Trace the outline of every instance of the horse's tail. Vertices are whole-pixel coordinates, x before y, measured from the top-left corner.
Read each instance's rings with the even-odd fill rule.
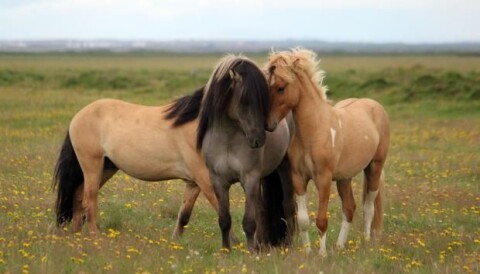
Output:
[[[280,166],[273,172],[264,178],[261,189],[262,195],[262,207],[263,211],[260,218],[259,237],[259,242],[266,245],[275,246],[288,245],[291,243],[295,229],[295,204],[293,186],[291,179],[289,160],[286,156]]]
[[[374,240],[380,237],[382,232],[383,226],[383,219],[384,211],[383,207],[384,193],[384,171],[383,169],[380,178],[379,186],[377,195],[374,201],[374,214],[371,227],[371,236]],[[363,197],[366,197],[367,191],[367,184],[364,184],[364,188]]]
[[[53,189],[57,189],[57,197],[55,205],[56,219],[56,223],[59,227],[70,222],[73,216],[73,209],[75,190],[84,182],[83,174],[76,155],[72,145],[68,131],[67,133],[59,155],[55,168],[54,174]]]

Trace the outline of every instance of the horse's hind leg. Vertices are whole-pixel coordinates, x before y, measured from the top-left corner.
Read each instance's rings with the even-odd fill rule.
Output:
[[[295,230],[295,220],[296,208],[293,185],[292,176],[289,159],[286,155],[285,157],[280,165],[277,169],[279,175],[282,186],[283,195],[283,199],[282,204],[287,228],[285,240],[285,244],[288,245],[291,243]]]
[[[102,181],[103,173],[103,164],[104,160],[103,157],[83,157],[82,158],[80,154],[79,161],[82,168],[84,177],[83,194],[83,201],[82,201],[88,227],[91,234],[98,234],[98,229],[96,223],[98,203],[98,192]]]
[[[363,205],[365,228],[365,239],[368,241],[372,237],[376,237],[380,235],[383,221],[383,212],[382,195],[381,191],[383,187],[383,161],[375,161],[374,159],[364,171],[365,179],[363,197]]]
[[[84,220],[84,211],[82,203],[83,198],[84,186],[82,183],[76,190],[74,196],[73,207],[72,228],[73,232],[75,233],[80,231],[82,227]]]
[[[85,208],[83,207],[84,187],[84,183],[77,188],[76,192],[75,190],[73,209],[72,228],[74,233],[75,233],[80,231],[85,220]],[[105,165],[102,178],[99,189],[118,171],[118,169],[109,165],[108,167],[106,163]]]
[[[186,183],[182,205],[181,205],[177,220],[177,224],[173,234],[173,238],[175,239],[179,238],[183,234],[184,228],[188,223],[195,203],[200,193],[200,189],[198,185],[194,182],[190,181],[186,181]]]
[[[342,222],[340,231],[336,245],[340,249],[345,249],[345,244],[347,240],[348,235],[350,226],[353,219],[354,213],[356,207],[351,184],[351,179],[346,180],[340,180],[336,182],[338,192],[340,196],[342,203],[342,212],[343,210]]]

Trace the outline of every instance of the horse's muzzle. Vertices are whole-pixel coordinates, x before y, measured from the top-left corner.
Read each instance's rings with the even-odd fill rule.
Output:
[[[247,138],[249,146],[253,149],[259,148],[263,146],[265,144],[265,140],[266,138],[265,134],[259,136],[248,138]]]
[[[273,132],[276,128],[278,126],[278,122],[274,122],[268,123],[269,122],[265,123],[265,130],[269,132]]]

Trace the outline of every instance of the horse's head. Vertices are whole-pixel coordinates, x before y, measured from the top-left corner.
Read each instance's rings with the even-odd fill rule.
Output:
[[[242,130],[251,148],[258,148],[264,145],[266,137],[265,128],[269,107],[268,85],[264,74],[258,66],[250,60],[244,57],[230,56],[226,56],[220,63],[207,84],[200,120],[199,131],[199,135],[197,141],[197,146],[201,147],[200,141],[203,137],[201,128],[206,126],[206,123],[213,125],[215,119],[221,119],[226,116],[230,120],[235,122]],[[209,111],[210,107],[211,115],[206,122],[204,114]]]
[[[249,145],[253,148],[257,148],[264,145],[266,136],[265,131],[266,119],[269,108],[268,87],[265,76],[259,68],[252,62],[241,62],[235,67],[229,70],[230,79],[232,80],[231,85],[232,99],[228,108],[228,114],[231,119],[237,121],[239,126],[243,131],[247,139]]]
[[[303,89],[315,82],[319,82],[322,76],[322,71],[317,71],[316,67],[319,62],[315,60],[316,56],[312,51],[301,49],[292,49],[291,51],[273,52],[269,55],[269,60],[265,66],[265,73],[268,80],[270,100],[270,111],[267,120],[266,128],[270,131],[274,131],[278,124],[291,110],[296,108],[300,100]]]

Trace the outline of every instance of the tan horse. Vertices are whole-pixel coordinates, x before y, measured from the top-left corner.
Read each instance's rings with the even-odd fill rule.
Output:
[[[325,88],[321,86],[322,72],[317,69],[316,53],[303,49],[294,49],[290,51],[272,53],[266,66],[271,98],[271,110],[267,126],[269,130],[273,130],[281,119],[285,117],[292,110],[296,128],[296,133],[288,151],[292,167],[292,177],[296,194],[296,200],[298,209],[297,218],[300,233],[307,252],[311,251],[308,235],[309,219],[307,211],[306,192],[307,183],[312,178],[318,191],[318,208],[316,223],[320,237],[320,255],[327,256],[326,235],[328,222],[327,213],[331,182],[335,179],[342,202],[343,219],[337,243],[337,248],[344,248],[347,239],[348,231],[354,215],[355,205],[351,184],[352,177],[364,171],[364,202],[363,206],[366,240],[379,235],[383,220],[382,189],[384,184],[382,171],[387,155],[389,144],[389,122],[388,115],[380,104],[370,99],[349,99],[341,101],[333,107],[327,101]]]
[[[201,101],[203,94],[203,87],[192,95],[178,100],[165,106],[153,107],[134,104],[112,99],[103,99],[96,101],[79,111],[72,120],[56,166],[54,183],[57,188],[57,199],[56,203],[57,225],[61,226],[72,221],[74,232],[81,230],[85,217],[90,232],[94,234],[98,231],[96,223],[98,202],[98,191],[119,169],[133,177],[147,181],[157,181],[173,179],[184,179],[186,184],[183,200],[178,216],[174,237],[180,236],[189,220],[196,199],[202,191],[214,209],[218,212],[218,203],[209,179],[209,172],[202,157],[196,148],[196,133],[198,125],[198,108],[192,111],[180,127],[174,125],[179,121],[172,119],[187,101]]]

